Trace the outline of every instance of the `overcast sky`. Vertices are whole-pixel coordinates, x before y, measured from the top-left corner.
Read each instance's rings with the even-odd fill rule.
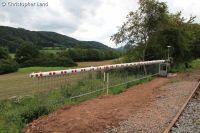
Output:
[[[80,40],[89,40],[98,41],[103,43],[111,47],[116,47],[114,43],[110,41],[110,36],[117,32],[118,27],[122,25],[125,20],[126,15],[132,10],[138,9],[137,0],[0,0],[0,25],[16,27],[24,28],[30,30],[54,31],[59,33],[73,37]],[[197,17],[196,22],[199,22],[200,18],[200,0],[159,0],[162,1],[166,1],[169,8],[170,12],[175,12],[181,10],[186,18],[192,15],[196,15]],[[28,2],[32,3],[37,2],[41,2],[48,3],[48,7],[41,7],[37,6],[29,7],[19,7],[9,6],[7,2]]]

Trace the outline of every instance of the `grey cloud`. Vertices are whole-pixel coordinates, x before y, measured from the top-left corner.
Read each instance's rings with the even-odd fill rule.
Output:
[[[21,9],[14,7],[1,7],[0,10],[1,13],[0,18],[0,22],[3,21],[5,21],[5,17],[7,22],[8,21],[12,23],[18,23],[19,25],[23,25],[26,20],[27,20],[28,16],[28,14],[32,13],[30,12],[32,11],[27,9],[23,8],[25,9]]]
[[[85,16],[90,15],[88,14],[94,13],[95,8],[100,4],[100,0],[61,0],[62,5],[61,5],[64,10],[65,11],[61,13],[55,9],[60,7],[56,7],[52,11],[51,7],[44,10],[48,10],[45,12],[43,17],[41,17],[41,14],[43,14],[44,9],[35,8],[29,8],[9,7],[0,7],[0,26],[5,20],[9,22],[24,28],[30,28],[30,30],[42,30],[61,31],[66,34],[75,32],[84,20]],[[66,15],[71,14],[72,18],[70,18]],[[48,13],[48,16],[45,15],[45,13]],[[49,4],[51,4],[51,1],[49,1]],[[37,18],[37,15],[39,15],[39,18]],[[14,0],[12,0],[16,2],[18,1]],[[23,2],[23,0],[20,1]]]
[[[76,31],[78,26],[75,24],[69,23],[66,21],[55,20],[57,19],[53,20],[47,21],[42,21],[39,23],[36,22],[32,24],[36,29],[42,30],[55,31],[55,32],[62,31],[62,33],[70,33]]]
[[[84,15],[90,13],[94,13],[95,8],[96,8],[101,5],[101,1],[99,0],[72,0],[74,1],[70,0],[66,0],[62,2],[64,3],[63,4],[66,10],[70,11],[72,14],[80,18],[84,17]]]

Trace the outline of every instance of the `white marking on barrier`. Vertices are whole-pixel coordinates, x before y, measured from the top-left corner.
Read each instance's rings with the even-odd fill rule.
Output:
[[[110,69],[121,68],[133,66],[138,66],[145,65],[156,64],[165,62],[165,60],[157,60],[153,61],[148,61],[140,62],[126,63],[120,64],[108,65],[93,67],[80,68],[76,69],[61,70],[57,71],[40,72],[36,73],[31,73],[29,76],[33,78],[36,77],[43,77],[52,76],[59,75],[74,74],[83,72],[98,71],[106,70]]]

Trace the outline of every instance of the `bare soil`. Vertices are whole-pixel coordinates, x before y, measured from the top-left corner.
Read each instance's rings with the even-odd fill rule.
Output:
[[[170,78],[157,78],[147,83],[142,84],[131,88],[125,92],[118,95],[106,96],[87,101],[75,106],[63,108],[56,111],[47,116],[42,117],[36,120],[29,124],[25,130],[26,133],[36,133],[40,132],[45,133],[53,132],[72,133],[82,133],[113,132],[117,132],[122,133],[127,132],[146,133],[144,132],[153,133],[158,133],[163,131],[167,125],[173,118],[195,87],[197,83],[197,79],[191,77],[195,76],[189,76],[196,72],[190,72],[189,75],[185,74],[172,79]]]

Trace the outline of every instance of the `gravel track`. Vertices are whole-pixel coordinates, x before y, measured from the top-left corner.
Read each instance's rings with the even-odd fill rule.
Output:
[[[119,123],[118,127],[113,127],[104,131],[104,133],[159,133],[163,132],[166,127],[166,126],[172,119],[174,117],[190,94],[197,83],[198,82],[186,81],[179,81],[179,82],[168,84],[160,88],[154,92],[156,95],[154,100],[150,102],[150,104],[144,108],[140,108],[140,112],[136,112],[130,117],[126,120]]]
[[[171,133],[200,133],[200,89],[197,90],[197,91],[191,100],[190,100],[185,109],[181,115],[178,120],[172,128],[170,132]]]

